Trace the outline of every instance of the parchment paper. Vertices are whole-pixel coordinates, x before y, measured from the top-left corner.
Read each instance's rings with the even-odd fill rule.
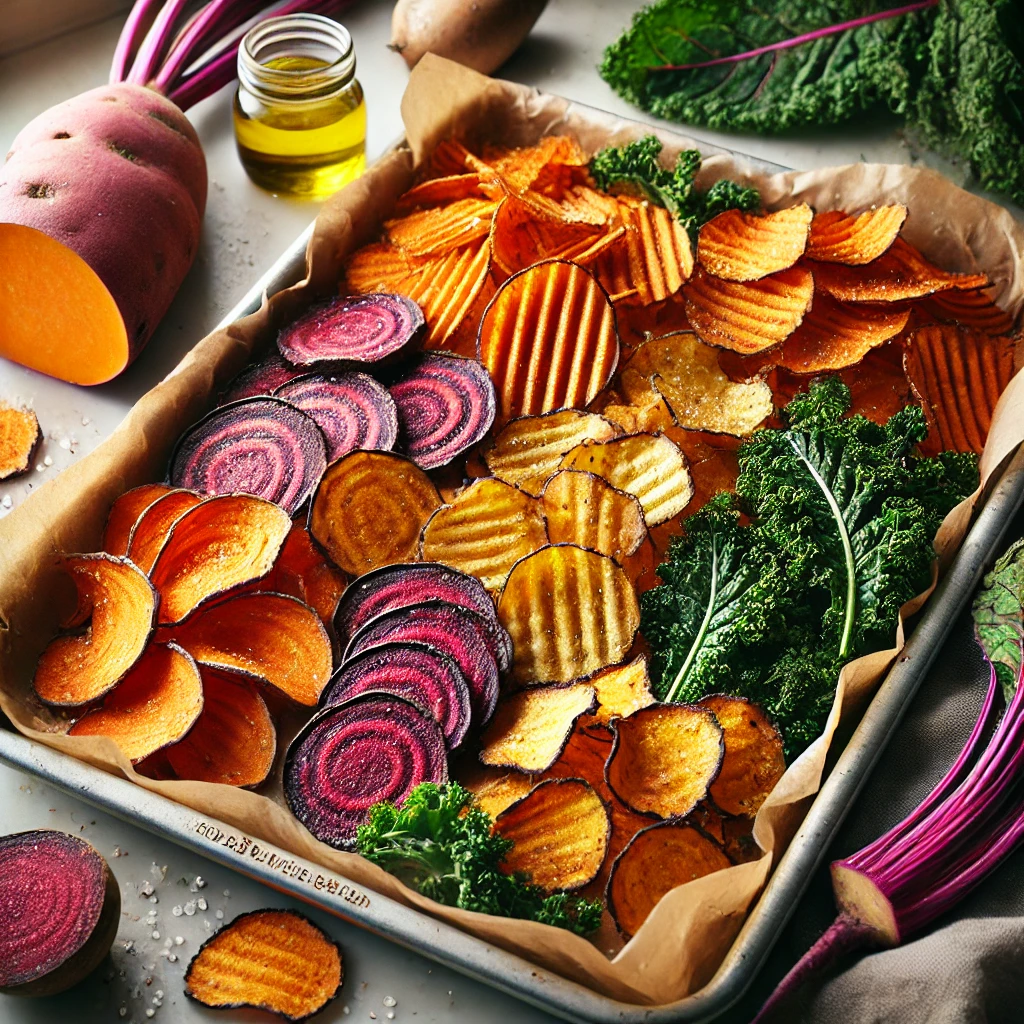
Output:
[[[204,783],[153,781],[137,775],[110,739],[67,738],[56,731],[61,724],[32,698],[31,679],[37,656],[56,631],[60,609],[70,598],[70,588],[57,566],[58,555],[98,549],[109,505],[127,488],[164,477],[170,450],[179,433],[214,404],[218,390],[256,353],[270,346],[277,327],[309,300],[334,292],[344,256],[373,237],[399,194],[411,184],[417,166],[442,137],[525,146],[552,132],[575,135],[587,152],[644,135],[651,129],[509,83],[492,80],[430,55],[413,71],[402,107],[409,145],[388,155],[324,206],[308,249],[306,280],[270,298],[259,312],[201,341],[166,380],[143,397],[106,443],[39,490],[0,523],[0,706],[22,733],[178,801],[343,874],[354,881],[443,918],[491,942],[608,995],[636,1003],[665,1003],[695,991],[711,977],[819,786],[826,752],[839,718],[861,708],[904,642],[901,627],[892,650],[860,659],[843,669],[825,733],[792,764],[756,818],[755,837],[766,852],[761,859],[701,878],[668,894],[633,939],[611,959],[588,941],[547,926],[478,915],[435,905],[355,855],[337,852],[319,843],[285,810],[278,779],[261,794]],[[906,237],[942,266],[960,271],[984,270],[994,280],[993,296],[1018,318],[1024,302],[1024,231],[1004,209],[964,192],[930,170],[869,164],[765,176],[746,160],[719,153],[705,162],[702,178],[729,176],[757,185],[770,209],[805,200],[817,209],[840,208],[851,211],[898,199],[910,208]],[[985,479],[1024,438],[1024,377],[1018,375],[1000,401],[981,465]],[[946,560],[964,535],[977,494],[951,513],[937,536],[937,548]],[[662,131],[666,160],[696,143]]]

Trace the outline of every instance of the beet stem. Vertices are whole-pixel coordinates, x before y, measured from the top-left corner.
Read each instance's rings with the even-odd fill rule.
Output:
[[[125,81],[136,85],[148,85],[157,68],[167,46],[173,37],[175,26],[187,8],[189,0],[169,0],[160,9],[153,24],[145,36]]]
[[[109,81],[112,84],[124,83],[130,60],[137,49],[144,35],[144,27],[153,11],[164,0],[137,0],[131,10],[117,42],[112,63]]]

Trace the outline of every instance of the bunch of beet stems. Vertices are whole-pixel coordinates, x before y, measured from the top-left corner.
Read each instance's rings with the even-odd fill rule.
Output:
[[[840,911],[835,921],[783,979],[762,1008],[753,1024],[786,1019],[782,1011],[804,982],[833,965],[844,954],[863,947],[893,947],[933,922],[974,888],[1014,850],[1024,834],[1024,672],[1019,672],[1012,697],[1000,716],[1002,690],[993,667],[983,707],[964,748],[943,779],[906,819],[852,857],[831,864],[835,900]]]

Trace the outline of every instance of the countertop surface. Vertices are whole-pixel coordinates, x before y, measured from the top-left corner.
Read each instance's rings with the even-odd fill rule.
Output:
[[[223,1021],[228,1018],[187,1001],[182,992],[183,969],[202,941],[225,920],[258,907],[300,904],[92,808],[26,775],[0,765],[0,833],[50,826],[83,835],[107,857],[122,889],[123,918],[111,959],[87,981],[63,996],[24,1001],[0,995],[0,1024],[72,1021],[76,1024]],[[189,112],[208,154],[210,194],[199,257],[165,320],[142,357],[117,382],[91,389],[77,389],[0,360],[0,399],[35,407],[45,436],[32,471],[18,480],[0,483],[0,516],[108,436],[135,400],[165,376],[191,346],[223,317],[311,220],[318,207],[265,194],[248,181],[235,155],[228,88]],[[317,1020],[379,1020],[533,1022],[551,1019],[541,1012],[315,910],[310,914],[341,943],[346,959],[343,995]],[[652,120],[619,99],[596,73],[602,49],[616,37],[639,4],[631,0],[552,0],[526,43],[498,75],[637,119]],[[5,152],[19,129],[49,105],[104,82],[122,19],[115,18],[0,60],[0,152]],[[962,181],[962,169],[915,149],[900,136],[896,122],[881,118],[866,126],[786,139],[735,138],[687,128],[687,134],[792,167],[816,167],[864,160],[907,163],[921,160]],[[368,159],[372,159],[402,133],[399,104],[408,76],[402,59],[388,50],[391,5],[365,0],[346,12],[369,109]],[[241,1012],[231,1019],[270,1019]]]

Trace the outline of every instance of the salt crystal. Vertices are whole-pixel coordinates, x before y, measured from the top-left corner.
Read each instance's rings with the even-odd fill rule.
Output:
[[[10,509],[13,505],[13,501],[10,495],[4,495],[2,502],[3,507]]]
[[[147,1008],[145,1011],[145,1017],[152,1019],[155,1015],[155,1010],[151,1008]]]
[[[172,908],[172,915],[176,917],[180,917],[184,912],[182,906],[177,905]]]
[[[173,944],[173,939],[169,936],[165,941],[164,945],[166,946],[164,947],[170,948]]]
[[[122,1005],[118,1011],[119,1016],[122,1018],[126,1017],[128,1010],[126,1006]]]
[[[392,996],[388,995],[383,998],[382,1002],[384,1006],[389,1007],[393,1007],[397,1005],[397,1000]]]
[[[155,994],[155,998],[162,999],[164,995],[164,994],[163,990],[157,990]]]
[[[37,463],[36,470],[39,472],[44,472],[46,468],[46,467],[43,463],[39,463],[38,465]]]
[[[169,953],[167,958],[169,962],[173,963],[177,962],[178,958],[176,954]]]
[[[183,910],[185,915],[190,917],[195,915],[197,906],[196,901],[188,901],[184,906]]]
[[[155,941],[156,940],[160,938],[160,933],[157,929],[152,932],[152,937]]]
[[[224,911],[219,909],[215,912],[215,916],[217,920],[224,920]]]
[[[208,904],[205,898],[200,898],[196,901],[196,905],[200,911],[205,911],[208,909]]]
[[[351,1011],[348,1005],[344,1005],[343,1008],[343,1014],[345,1015],[349,1015]]]
[[[201,876],[197,876],[190,888],[194,892],[198,891],[206,887],[207,883]]]
[[[90,417],[86,416],[82,416],[82,425],[85,426],[89,425],[91,421]]]
[[[386,1014],[386,1018],[389,1020],[394,1020],[395,1018],[395,1013],[391,1011],[390,1011]]]
[[[145,898],[153,894],[154,890],[152,883],[146,879],[139,887],[139,896]]]
[[[70,450],[71,446],[71,440],[68,438],[61,438],[59,442],[59,447],[64,450]]]
[[[229,898],[230,898],[231,894],[229,889],[224,889],[223,892],[224,897]]]
[[[179,935],[180,936],[175,936],[174,940],[174,944],[178,946],[183,945],[185,941],[183,937]]]

